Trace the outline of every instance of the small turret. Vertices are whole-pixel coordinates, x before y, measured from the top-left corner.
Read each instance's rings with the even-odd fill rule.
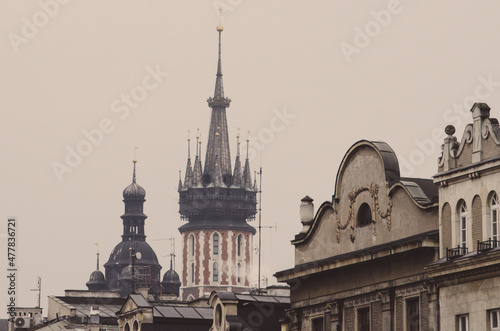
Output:
[[[240,143],[239,139],[240,137],[239,132],[236,137],[237,137],[237,152],[234,169],[232,185],[237,187],[241,187],[243,183],[242,180],[242,171],[240,157]]]

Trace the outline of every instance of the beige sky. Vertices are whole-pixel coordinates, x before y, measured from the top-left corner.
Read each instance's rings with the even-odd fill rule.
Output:
[[[0,3],[0,87],[2,178],[0,205],[2,256],[0,267],[6,270],[5,235],[8,216],[18,217],[19,305],[31,306],[36,304],[34,289],[37,275],[43,277],[42,305],[46,307],[46,295],[62,295],[65,289],[83,289],[95,265],[95,242],[99,243],[102,267],[113,247],[121,240],[122,190],[131,182],[134,147],[139,145],[137,182],[146,189],[146,234],[164,269],[168,268],[169,237],[177,237],[177,270],[181,267],[177,184],[179,168],[185,169],[187,131],[194,137],[197,127],[206,141],[210,112],[205,99],[213,93],[216,69],[218,17],[212,0],[199,1],[61,0],[26,1],[5,0]],[[500,117],[499,1],[307,1],[217,0],[225,7],[222,62],[226,95],[233,100],[227,114],[234,163],[237,127],[244,137],[251,130],[252,169],[263,166],[263,225],[277,225],[277,230],[264,229],[263,248],[264,274],[274,283],[273,272],[293,267],[293,248],[289,242],[300,229],[298,213],[299,200],[308,193],[318,206],[332,196],[337,169],[346,150],[359,139],[384,140],[397,152],[404,176],[432,177],[441,144],[431,140],[435,129],[440,134],[448,123],[456,124],[458,138],[470,118],[463,104],[475,99],[489,103],[493,117]],[[68,148],[88,155],[67,161]],[[0,282],[1,294],[7,289],[5,277]]]

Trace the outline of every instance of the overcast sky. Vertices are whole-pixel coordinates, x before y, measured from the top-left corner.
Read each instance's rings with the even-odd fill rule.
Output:
[[[147,190],[145,207],[147,240],[156,252],[165,273],[169,264],[169,236],[177,239],[177,271],[182,270],[177,188],[179,167],[184,174],[187,153],[186,140],[189,129],[193,138],[198,127],[205,147],[210,113],[206,100],[214,91],[217,55],[217,15],[213,1],[48,0],[30,1],[3,0],[0,4],[0,132],[1,177],[0,204],[2,252],[0,266],[6,271],[6,243],[7,217],[18,218],[18,306],[35,306],[37,276],[42,276],[42,306],[46,308],[48,295],[63,295],[65,289],[85,289],[90,274],[95,268],[95,243],[99,243],[102,267],[114,246],[121,241],[123,211],[122,190],[131,183],[134,149],[137,145],[137,182]],[[429,178],[436,172],[442,132],[447,124],[455,124],[459,140],[464,127],[470,121],[469,106],[475,100],[489,103],[493,117],[500,117],[500,20],[499,1],[308,1],[218,0],[224,8],[222,58],[225,94],[233,100],[227,112],[231,147],[231,158],[234,165],[237,127],[244,139],[250,130],[252,170],[262,165],[262,225],[278,227],[263,230],[263,274],[274,284],[273,272],[293,267],[294,250],[289,241],[301,230],[298,212],[300,199],[307,194],[314,198],[316,207],[332,197],[337,169],[347,149],[360,139],[385,141],[397,152],[403,176]],[[6,301],[7,281],[1,276],[1,301]],[[67,156],[80,150],[81,157]]]

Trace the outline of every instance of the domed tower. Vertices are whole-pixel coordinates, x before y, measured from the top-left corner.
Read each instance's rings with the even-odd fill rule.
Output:
[[[86,287],[87,285],[89,291],[97,291],[106,290],[106,283],[104,274],[99,270],[99,252],[97,252],[97,269],[90,274],[89,280],[86,284]]]
[[[252,181],[247,149],[247,157],[243,172],[240,159],[239,134],[237,155],[233,174],[231,163],[226,112],[231,100],[224,96],[221,63],[221,35],[223,28],[220,24],[217,28],[219,36],[218,62],[214,95],[207,100],[209,106],[212,110],[205,163],[203,168],[201,160],[201,141],[197,135],[195,160],[192,167],[188,140],[188,158],[184,183],[179,179],[179,199],[181,219],[188,221],[179,230],[183,238],[182,300],[187,300],[199,298],[216,290],[239,292],[248,291],[250,287],[249,275],[252,267],[252,246],[255,229],[246,222],[255,219],[256,209],[256,189]]]
[[[172,260],[171,259],[170,265],[170,269],[164,274],[163,279],[161,283],[162,287],[162,293],[169,295],[172,295],[176,297],[179,297],[180,293],[180,288],[181,284],[179,275],[177,273],[173,268]]]
[[[110,255],[108,262],[104,265],[106,276],[106,284],[108,290],[120,290],[124,298],[135,288],[140,287],[150,287],[155,292],[160,292],[160,273],[161,267],[158,262],[156,254],[146,241],[145,236],[144,228],[146,216],[143,212],[143,205],[145,201],[146,192],[141,186],[136,183],[136,161],[134,158],[133,174],[132,183],[124,189],[123,194],[125,208],[125,212],[121,217],[123,221],[123,231],[122,240],[113,250]]]

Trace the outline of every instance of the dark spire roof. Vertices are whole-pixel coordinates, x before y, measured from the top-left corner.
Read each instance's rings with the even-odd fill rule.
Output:
[[[201,152],[201,143],[200,139],[199,132],[196,137],[197,141],[196,154],[192,176],[193,176],[192,182],[192,186],[195,187],[202,187],[202,177],[203,177],[202,173]]]
[[[240,157],[240,142],[239,140],[240,136],[238,132],[237,137],[237,152],[234,169],[232,184],[234,186],[242,186],[243,182],[242,181],[242,171]]]
[[[164,293],[173,294],[179,296],[180,292],[179,290],[181,285],[180,278],[178,274],[173,268],[173,264],[172,260],[173,258],[173,254],[171,254],[170,269],[164,274],[163,279],[161,283]]]
[[[216,156],[219,155],[220,159],[219,164],[225,184],[229,186],[232,175],[228,131],[226,113],[226,107],[229,107],[230,99],[224,97],[221,63],[221,34],[224,29],[220,25],[216,28],[219,34],[219,50],[217,71],[214,97],[207,100],[209,105],[212,109],[211,119],[204,171],[204,180],[205,184],[209,184],[213,182],[215,174],[215,170]]]
[[[134,166],[133,167],[133,176],[132,183],[124,189],[123,193],[123,197],[125,200],[130,199],[144,199],[146,193],[144,189],[139,185],[137,185],[136,180],[136,166],[137,160],[134,159],[133,162]]]
[[[244,187],[248,187],[248,188],[252,186],[252,182],[250,166],[249,159],[249,139],[246,140],[247,144],[247,152],[245,164],[243,172],[243,178],[242,176],[243,185]]]
[[[219,24],[217,28],[219,35],[219,49],[216,81],[214,95],[208,98],[208,105],[212,108],[205,163],[202,168],[201,155],[201,141],[197,145],[197,152],[192,171],[192,184],[188,187],[185,182],[179,192],[179,212],[183,220],[194,221],[190,224],[179,228],[182,234],[184,230],[193,229],[210,228],[210,224],[216,224],[221,229],[237,229],[254,232],[253,228],[245,222],[255,219],[256,210],[256,192],[253,186],[249,164],[248,155],[245,168],[248,178],[246,184],[243,180],[240,152],[240,146],[238,146],[234,174],[231,165],[226,108],[230,105],[230,100],[224,96],[222,77],[221,50],[221,33],[223,29]]]
[[[123,220],[123,233],[122,237],[124,241],[133,240],[145,240],[144,227],[144,222],[147,217],[143,212],[143,205],[145,201],[145,191],[141,186],[136,183],[136,166],[137,160],[133,159],[134,168],[133,169],[133,177],[132,182],[123,192],[125,207],[125,212],[121,217]]]
[[[187,139],[188,143],[188,158],[186,168],[184,184],[185,187],[191,187],[192,185],[193,174],[192,173],[192,167],[190,155],[190,138]]]
[[[106,288],[105,276],[104,275],[99,269],[99,253],[97,253],[97,269],[90,274],[89,280],[86,284],[86,285],[90,291],[101,290],[105,290]]]

